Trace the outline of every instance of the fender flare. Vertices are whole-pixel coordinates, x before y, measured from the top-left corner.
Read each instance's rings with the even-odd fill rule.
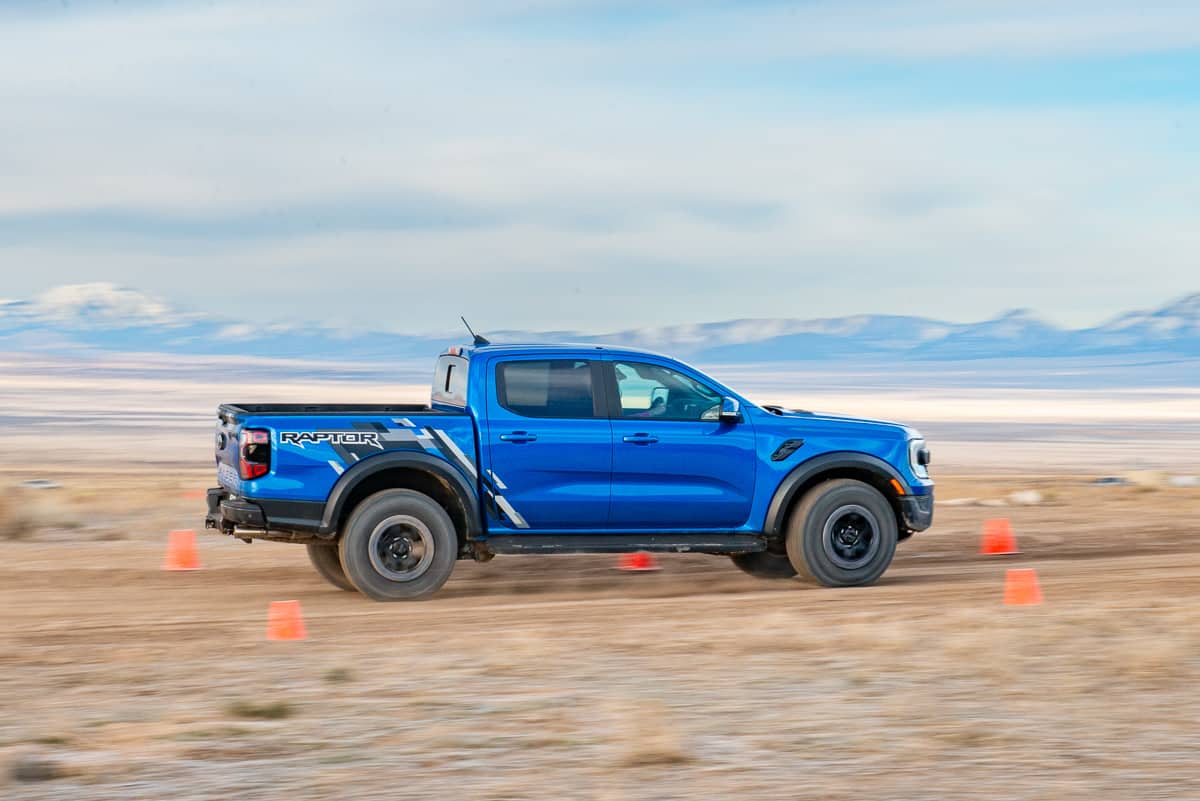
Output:
[[[763,532],[769,536],[781,535],[784,522],[795,498],[801,487],[813,477],[827,471],[848,468],[870,471],[886,483],[894,479],[904,486],[906,482],[902,475],[886,461],[872,455],[859,452],[847,451],[826,453],[812,458],[798,465],[784,477],[774,494],[769,505]]]
[[[361,460],[345,471],[334,485],[326,501],[319,531],[323,534],[333,534],[348,499],[356,487],[368,478],[381,472],[397,468],[414,469],[426,472],[446,481],[459,498],[466,512],[467,526],[466,539],[476,539],[483,530],[477,492],[460,470],[444,460],[423,452],[409,451],[390,451]]]

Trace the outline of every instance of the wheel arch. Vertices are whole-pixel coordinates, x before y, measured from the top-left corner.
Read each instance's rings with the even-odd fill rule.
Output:
[[[411,489],[430,496],[444,508],[454,524],[461,545],[478,538],[482,531],[482,522],[475,489],[460,471],[445,461],[424,453],[403,453],[389,452],[360,461],[343,473],[332,489],[326,503],[320,529],[323,535],[336,535],[351,512],[360,501],[379,491],[396,488]]]
[[[791,513],[799,501],[812,487],[829,480],[843,478],[859,480],[878,490],[889,503],[902,536],[906,528],[900,506],[899,495],[892,485],[893,480],[905,485],[903,477],[888,462],[869,454],[848,451],[827,453],[812,458],[798,465],[786,475],[775,492],[769,505],[763,532],[771,539],[784,536]]]

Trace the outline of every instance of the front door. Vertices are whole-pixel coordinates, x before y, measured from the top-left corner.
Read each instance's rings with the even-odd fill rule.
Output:
[[[741,527],[749,520],[754,491],[756,460],[754,431],[749,422],[731,423],[718,421],[722,395],[701,381],[672,368],[648,362],[615,360],[608,362],[614,372],[619,404],[613,407],[613,469],[610,526],[615,529],[650,529],[677,531],[702,529],[729,530]]]
[[[492,528],[537,531],[600,529],[607,527],[612,463],[612,433],[604,395],[600,362],[582,358],[509,358],[489,365],[486,439],[489,461],[483,480],[488,492]]]

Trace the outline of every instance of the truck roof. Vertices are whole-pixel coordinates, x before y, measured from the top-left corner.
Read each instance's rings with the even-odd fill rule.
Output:
[[[535,353],[551,355],[559,353],[594,350],[617,356],[651,356],[661,358],[671,358],[660,353],[644,349],[629,347],[605,345],[593,343],[504,343],[470,347],[463,346],[451,347],[445,353],[470,358],[476,354],[484,354],[500,356]]]

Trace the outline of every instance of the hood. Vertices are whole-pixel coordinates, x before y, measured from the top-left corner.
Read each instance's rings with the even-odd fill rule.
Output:
[[[920,432],[914,428],[899,423],[824,412],[815,412],[804,410],[791,410],[776,406],[763,406],[767,418],[785,426],[790,421],[809,429],[815,426],[843,429],[852,429],[859,432],[870,432],[882,437],[894,437],[906,439],[921,438]]]

